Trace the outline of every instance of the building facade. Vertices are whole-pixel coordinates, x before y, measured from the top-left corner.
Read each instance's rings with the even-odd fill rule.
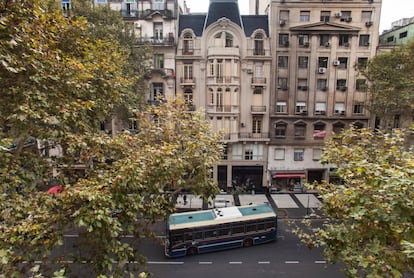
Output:
[[[324,141],[328,136],[352,125],[360,127],[369,127],[371,119],[365,107],[367,99],[367,81],[355,71],[355,64],[365,64],[367,60],[375,55],[378,42],[378,33],[380,17],[381,1],[363,1],[359,0],[345,1],[331,1],[309,0],[298,1],[282,0],[271,0],[270,14],[272,61],[271,94],[269,158],[268,165],[269,180],[274,187],[289,188],[305,179],[310,182],[330,179],[329,165],[322,165],[319,161]]]
[[[410,41],[414,39],[414,17],[409,18],[404,18],[397,21],[393,22],[390,30],[385,31],[380,35],[379,40],[380,48],[393,47],[405,44]]]
[[[268,17],[263,15],[251,16],[240,16],[237,0],[211,0],[207,14],[183,15],[179,17],[178,43],[176,59],[177,79],[177,93],[182,93],[190,106],[196,109],[201,107],[205,109],[207,118],[210,122],[214,130],[224,132],[223,142],[227,145],[221,164],[214,170],[213,178],[218,181],[220,187],[224,190],[237,187],[247,190],[259,190],[266,185],[265,175],[267,162],[269,135],[269,111],[271,64],[272,60],[271,56],[268,23]]]

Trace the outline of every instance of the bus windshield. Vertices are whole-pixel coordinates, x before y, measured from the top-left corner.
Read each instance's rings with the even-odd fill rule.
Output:
[[[177,257],[240,247],[246,247],[254,245],[273,241],[277,239],[277,215],[268,203],[262,205],[254,205],[235,207],[226,207],[200,211],[171,214],[168,218],[166,230],[165,255],[168,257]]]

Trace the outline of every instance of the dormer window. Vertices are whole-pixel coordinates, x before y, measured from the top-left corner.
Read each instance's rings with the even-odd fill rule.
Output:
[[[254,55],[263,55],[265,54],[264,47],[264,41],[263,34],[259,33],[255,35],[254,42]]]
[[[225,47],[233,47],[233,36],[229,33],[226,32],[225,39]]]
[[[192,55],[193,53],[193,38],[191,33],[189,32],[188,32],[184,34],[183,41],[183,55]]]

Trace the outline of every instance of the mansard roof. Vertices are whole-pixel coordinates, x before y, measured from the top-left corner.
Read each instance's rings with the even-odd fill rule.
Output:
[[[208,13],[205,22],[204,29],[205,29],[209,26],[214,23],[218,20],[224,17],[228,19],[239,26],[243,29],[241,18],[237,1],[210,1],[210,3]]]
[[[358,33],[361,29],[361,28],[349,26],[350,25],[341,24],[330,22],[316,22],[318,23],[314,23],[296,26],[290,28],[290,31],[294,32],[309,33]]]
[[[180,15],[179,20],[179,30],[178,35],[181,36],[181,32],[185,29],[188,28],[193,30],[196,36],[202,36],[204,24],[206,16],[206,14],[193,14],[191,15]]]
[[[263,29],[265,32],[267,37],[269,37],[268,16],[266,15],[243,15],[242,18],[244,28],[245,36],[250,37],[255,30],[259,29]]]

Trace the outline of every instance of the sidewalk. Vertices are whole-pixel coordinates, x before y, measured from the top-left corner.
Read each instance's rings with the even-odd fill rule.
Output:
[[[268,203],[276,210],[281,218],[301,218],[305,215],[310,213],[321,205],[321,201],[317,197],[317,193],[299,193],[287,192],[285,193],[277,193],[271,194],[267,193],[251,194],[218,194],[214,200],[210,198],[208,204],[203,204],[203,200],[198,196],[190,194],[181,195],[177,198],[176,208],[180,210],[198,210],[212,208],[216,207],[241,206],[253,204],[259,204]]]

